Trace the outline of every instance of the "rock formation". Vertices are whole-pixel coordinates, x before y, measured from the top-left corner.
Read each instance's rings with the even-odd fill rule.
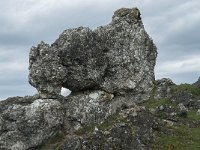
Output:
[[[108,25],[99,27],[94,30],[84,27],[65,30],[54,43],[50,45],[42,42],[35,47],[31,47],[29,58],[29,81],[31,85],[37,88],[39,95],[31,97],[17,97],[8,99],[0,103],[0,149],[6,149],[17,150],[36,149],[48,139],[60,133],[64,133],[70,137],[76,136],[74,133],[85,126],[92,124],[101,124],[108,118],[119,111],[122,108],[129,108],[132,106],[136,107],[134,102],[146,101],[150,96],[154,83],[154,68],[157,54],[156,47],[146,32],[142,23],[139,10],[136,8],[129,9],[125,7],[116,11],[112,18],[112,22]],[[69,88],[72,92],[69,96],[65,98],[60,95],[61,87]],[[69,148],[71,144],[64,146]],[[128,126],[127,130],[132,129]],[[128,146],[126,142],[124,147]],[[133,112],[136,114],[137,109]],[[113,133],[118,129],[114,129]],[[73,141],[73,138],[69,138]]]
[[[154,80],[154,69],[157,53],[155,45],[146,32],[142,23],[139,10],[136,8],[131,9],[123,8],[115,12],[112,18],[112,22],[108,25],[99,27],[94,30],[85,27],[81,27],[73,29],[66,29],[51,46],[42,42],[37,47],[33,47],[30,52],[29,79],[30,84],[37,88],[39,93],[42,98],[56,98],[59,94],[62,87],[68,88],[73,92],[89,90],[93,89],[100,90],[116,95],[131,95],[133,96],[139,94],[143,95],[142,101],[148,99],[149,94],[152,89]]]
[[[178,142],[189,131],[191,131],[178,145],[186,147],[188,143],[199,146],[199,137],[195,135],[194,141],[191,137],[187,140],[188,135],[196,132],[200,124],[198,120],[191,120],[199,117],[200,107],[200,92],[198,88],[198,83],[194,85],[188,85],[188,84],[177,86],[169,79],[163,79],[154,81],[154,69],[157,53],[156,48],[153,42],[145,31],[142,23],[139,10],[136,8],[131,9],[123,8],[115,12],[111,23],[93,30],[83,27],[65,30],[54,43],[50,45],[43,42],[30,50],[29,79],[30,84],[37,88],[38,94],[34,96],[18,97],[9,98],[0,102],[0,150],[42,150],[46,149],[51,150],[113,150],[118,149],[122,150],[145,149],[174,149],[172,141]],[[68,88],[72,91],[70,95],[66,97],[60,96],[60,91],[62,87]],[[174,136],[171,140],[167,141],[168,136]],[[195,149],[192,146],[188,149]]]
[[[37,97],[23,97],[25,98],[18,97],[10,98],[5,101],[0,102],[0,150],[24,150],[29,149],[33,147],[36,147],[41,144],[42,141],[49,138],[59,131],[63,123],[63,111],[61,103],[59,101],[50,99],[40,99],[36,96]]]

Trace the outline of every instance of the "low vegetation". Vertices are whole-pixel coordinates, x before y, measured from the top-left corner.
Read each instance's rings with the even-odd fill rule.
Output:
[[[188,117],[187,118],[191,120],[196,121],[200,120],[200,115],[197,114],[197,110],[192,110],[188,111]]]
[[[179,84],[181,85],[176,85],[172,86],[171,90],[172,92],[173,93],[177,91],[186,91],[192,94],[193,95],[193,99],[194,98],[200,97],[200,88],[199,90],[196,86],[189,84]]]
[[[154,149],[171,150],[196,150],[200,149],[200,127],[193,128],[189,128],[189,127],[182,125],[178,125],[180,126],[173,126],[170,128],[168,133],[160,133],[156,134],[156,138],[154,143],[153,146]]]
[[[143,103],[142,105],[146,107],[148,109],[153,108],[157,108],[158,106],[165,105],[169,105],[173,107],[175,107],[177,104],[176,103],[171,101],[168,99],[158,99],[160,100],[153,99],[149,99],[149,100]]]

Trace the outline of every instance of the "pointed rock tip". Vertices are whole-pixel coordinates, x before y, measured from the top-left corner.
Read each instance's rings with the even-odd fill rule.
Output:
[[[139,9],[136,7],[133,8],[121,8],[115,11],[113,17],[113,21],[119,20],[123,21],[121,20],[125,20],[129,22],[130,23],[136,23],[140,20],[141,20],[140,14],[141,16]]]

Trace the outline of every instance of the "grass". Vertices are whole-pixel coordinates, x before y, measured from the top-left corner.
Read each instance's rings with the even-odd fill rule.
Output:
[[[171,132],[167,134],[158,134],[156,140],[153,145],[154,150],[155,149],[170,150],[195,150],[200,149],[200,127],[196,128],[189,128],[183,125],[181,126],[175,126],[170,128]]]
[[[192,98],[200,97],[200,89],[199,89],[193,85],[187,84],[179,84],[181,85],[176,85],[172,86],[171,92],[174,93],[178,91],[185,91],[189,92],[194,96]]]
[[[158,99],[160,100],[153,99],[149,99],[149,100],[143,103],[142,105],[149,109],[150,108],[157,108],[158,106],[165,105],[169,105],[173,107],[175,107],[177,104],[176,103],[171,101],[168,99]]]
[[[168,127],[169,132],[165,133],[159,133],[161,132],[156,133],[156,137],[155,141],[152,146],[153,149],[158,150],[162,149],[163,150],[199,150],[200,148],[200,127],[194,128],[190,128],[184,125],[175,125],[177,126]],[[161,105],[169,105],[173,107],[173,108],[177,108],[177,103],[173,102],[168,99],[162,99],[158,100],[154,99],[155,89],[154,89],[150,98],[150,99],[142,104],[143,105],[148,109],[152,108],[156,108]],[[178,91],[185,91],[190,92],[193,96],[192,98],[194,99],[198,97],[200,97],[200,90],[194,86],[192,85],[186,84],[182,84],[180,85],[176,85],[172,86],[171,91],[171,93],[174,93]],[[189,110],[188,113],[187,119],[189,120],[196,121],[200,120],[200,115],[197,115],[196,112],[198,110]],[[162,114],[159,115],[162,116]]]
[[[155,92],[157,88],[155,85],[151,92],[151,94],[149,100],[145,101],[146,102],[141,103],[141,105],[146,107],[148,109],[152,108],[156,108],[161,105],[172,105],[170,106],[174,107],[178,105],[176,103],[171,101],[168,99],[162,98],[164,99],[156,99],[154,98],[155,94]]]
[[[190,110],[189,112],[188,110],[188,114],[187,118],[191,120],[195,120],[194,121],[200,120],[200,115],[197,115],[196,111],[197,113],[197,110]]]

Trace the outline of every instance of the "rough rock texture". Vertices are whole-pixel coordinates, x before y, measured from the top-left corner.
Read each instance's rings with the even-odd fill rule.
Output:
[[[144,107],[140,107],[136,105],[129,106],[120,104],[121,106],[114,104],[117,100],[113,100],[113,95],[110,95],[102,91],[88,91],[77,94],[71,95],[65,98],[61,97],[58,99],[38,99],[38,97],[16,97],[10,98],[4,101],[0,102],[0,150],[24,150],[31,149],[33,150],[42,149],[41,145],[49,142],[46,141],[60,134],[65,136],[60,139],[53,140],[51,143],[57,142],[61,144],[56,145],[55,149],[61,149],[65,150],[74,149],[81,149],[85,146],[85,149],[98,149],[103,146],[106,149],[120,147],[124,149],[132,149],[132,146],[137,148],[149,146],[153,139],[153,134],[152,129],[157,125],[156,118],[154,118],[146,112]],[[94,133],[90,134],[90,129],[94,130]],[[55,148],[46,148],[50,150]],[[101,127],[101,130],[97,129]]]
[[[192,100],[192,94],[190,92],[186,91],[178,91],[172,94],[172,100],[177,102],[180,103],[186,104]]]
[[[111,115],[116,113],[117,111],[123,107],[129,107],[135,104],[135,103],[131,101],[132,100],[127,97],[115,96],[112,94],[97,90],[92,90],[94,91],[86,91],[73,93],[66,98],[63,107],[64,105],[65,113],[66,117],[65,118],[66,124],[71,124],[68,122],[73,122],[74,124],[74,128],[78,128],[83,125],[94,123],[100,123],[105,120],[105,119]]]
[[[55,49],[50,47],[49,45],[44,43],[45,42],[41,42],[37,47],[32,47],[30,51],[29,58],[29,68],[30,72],[29,77],[29,81],[33,86],[37,88],[39,93],[42,98],[46,98],[48,97],[55,98],[60,92],[62,85],[62,81],[65,76],[66,68],[59,64],[58,50]]]
[[[69,95],[65,104],[65,108],[66,116],[68,116],[68,120],[72,121],[76,121],[78,124],[78,126],[83,125],[90,123],[99,123],[109,116],[110,114],[111,116],[111,110],[110,105],[112,102],[114,96],[103,91],[87,91],[79,93]]]
[[[73,92],[93,89],[100,90],[117,95],[135,95],[139,94],[143,95],[142,100],[148,100],[149,94],[153,87],[154,77],[154,68],[157,54],[156,47],[153,42],[149,37],[145,30],[140,17],[140,11],[136,8],[131,9],[123,8],[115,12],[112,18],[112,22],[109,25],[98,27],[95,31],[85,27],[81,27],[73,29],[66,29],[51,46],[42,42],[37,47],[33,47],[30,52],[29,79],[30,84],[37,88],[41,97],[44,98],[55,98],[60,92],[61,86],[69,89]]]
[[[199,130],[200,123],[199,118],[200,102],[199,97],[198,82],[193,85],[186,84],[180,85],[176,85],[169,79],[164,78],[160,80],[154,81],[154,69],[157,52],[154,44],[145,31],[140,16],[138,8],[128,9],[123,8],[116,11],[110,24],[93,30],[83,27],[65,30],[53,44],[49,45],[42,42],[36,47],[34,47],[30,50],[29,81],[32,85],[38,89],[39,94],[34,96],[8,98],[7,100],[0,102],[0,150],[42,150],[46,149],[51,150],[109,150],[122,149],[126,150],[141,149],[147,150],[156,149],[173,149],[177,148],[182,149],[186,148],[191,149],[199,148]],[[65,97],[59,95],[61,87],[69,88],[72,92],[69,96]],[[190,138],[189,135],[195,135]]]
[[[63,97],[59,97],[56,99],[40,99],[39,95],[31,97],[14,97],[0,102],[0,149],[11,150],[18,150],[35,149],[42,144],[47,140],[61,132],[61,133],[65,133],[70,136],[70,137],[74,135],[74,132],[86,126],[96,124],[100,124],[112,115],[116,113],[123,108],[128,108],[135,103],[128,103],[130,102],[127,97],[115,96],[112,94],[97,90],[89,91],[75,92],[65,98]],[[134,110],[134,115],[136,113]]]
[[[171,90],[171,86],[175,85],[172,81],[171,79],[163,78],[164,79],[156,80],[155,85],[156,89],[155,87],[155,94],[154,98],[157,99],[169,98],[171,96],[170,94]]]
[[[129,150],[140,149],[148,150],[155,149],[164,149],[173,148],[180,144],[180,149],[188,148],[189,149],[198,149],[199,145],[199,129],[200,124],[199,117],[199,101],[195,99],[192,99],[186,104],[187,99],[178,99],[175,101],[169,97],[169,99],[156,99],[143,102],[139,104],[130,103],[129,97],[121,96],[115,96],[112,94],[99,90],[86,90],[88,91],[74,92],[66,97],[57,97],[57,99],[41,99],[39,95],[26,97],[14,97],[0,102],[0,150],[42,150],[46,149],[51,150],[95,150],[102,149],[106,150],[125,149]],[[177,91],[171,91],[170,95],[175,94],[178,98]],[[166,87],[166,91],[160,91],[159,95],[168,91]],[[179,96],[183,97],[184,93]],[[183,92],[183,88],[180,88]]]
[[[34,97],[26,97],[22,98],[18,97],[14,97],[1,102],[0,103],[0,150],[24,150],[41,145],[44,140],[49,138],[53,136],[61,129],[61,125],[63,124],[63,120],[64,114],[62,110],[62,106],[60,102],[56,100],[48,99],[37,99]]]
[[[154,134],[155,131],[160,130],[161,126],[161,122],[149,114],[145,112],[143,108],[136,106],[129,108],[125,109],[116,114],[104,122],[98,125],[90,127],[90,132],[83,132],[87,127],[77,131],[75,136],[66,139],[56,148],[59,150],[75,150],[73,149],[82,150],[80,149],[87,150],[100,150],[98,149],[107,150],[114,150],[118,149],[123,150],[146,149],[150,149]]]

